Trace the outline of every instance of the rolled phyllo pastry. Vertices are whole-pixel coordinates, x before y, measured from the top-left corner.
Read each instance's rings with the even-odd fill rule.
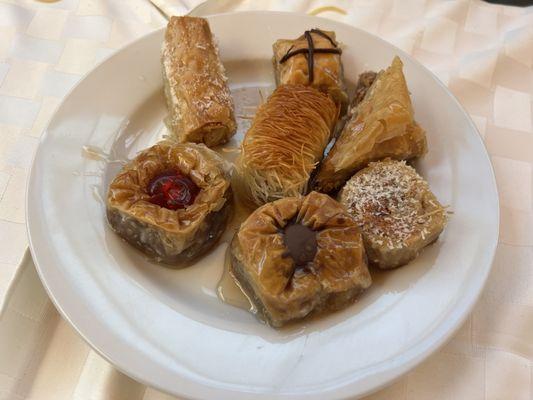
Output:
[[[290,197],[266,204],[255,211],[242,223],[231,244],[231,272],[261,315],[273,326],[277,327],[320,311],[340,309],[353,301],[359,293],[370,286],[372,281],[369,273],[361,234],[355,222],[343,206],[329,196],[312,191],[307,197]]]
[[[166,124],[180,142],[189,142],[204,143],[210,147],[227,142],[236,131],[236,124],[234,114],[234,106],[227,83],[227,79],[224,68],[219,57],[218,50],[206,19],[191,17],[172,17],[168,24],[162,49],[162,58],[164,89],[168,107],[168,116],[166,120]]]
[[[192,260],[210,249],[220,237],[231,214],[232,202],[232,193],[230,183],[230,169],[217,153],[200,144],[185,143],[181,144],[165,141],[143,151],[123,168],[110,185],[107,198],[107,218],[114,231],[131,244],[158,261],[170,264]]]
[[[427,150],[427,144],[425,132],[415,120],[409,92],[403,72],[403,64],[399,58],[395,57],[392,63],[387,69],[380,72],[373,78],[370,74],[366,79],[363,75],[361,79],[369,80],[370,85],[361,82],[358,86],[360,92],[355,95],[363,99],[355,102],[349,113],[350,117],[332,148],[321,164],[318,172],[314,179],[313,187],[317,190],[329,193],[337,190],[356,172],[365,167],[372,161],[377,161],[388,157],[397,160],[408,160],[423,155]]]
[[[341,57],[342,52],[336,39],[335,32],[311,29],[296,39],[278,39],[273,46],[276,81],[278,85],[289,84],[299,84],[312,86],[330,95],[341,108],[341,114],[345,111],[348,99],[345,87]]]
[[[330,139],[337,117],[337,107],[330,97],[311,87],[300,85],[282,85],[276,89],[264,104],[258,110],[241,144],[241,153],[237,161],[239,191],[245,195],[245,199],[259,205],[285,197],[306,194],[310,175],[322,157],[325,148]]]

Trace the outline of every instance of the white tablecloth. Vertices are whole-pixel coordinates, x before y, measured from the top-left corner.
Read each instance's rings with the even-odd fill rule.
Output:
[[[490,5],[479,1],[387,0],[327,1],[230,1],[224,0],[200,6],[199,12],[257,8],[310,12],[324,6],[337,6],[347,13],[323,9],[321,15],[351,24],[383,37],[412,55],[435,73],[458,98],[470,114],[484,139],[496,172],[501,204],[501,234],[493,271],[480,301],[462,328],[443,348],[421,365],[389,387],[369,398],[374,399],[488,399],[531,400],[533,395],[533,126],[532,112],[533,76],[533,10]],[[66,322],[61,319],[48,299],[36,274],[29,255],[19,264],[27,245],[24,223],[24,188],[31,157],[46,123],[67,91],[97,62],[132,39],[164,25],[165,19],[145,0],[0,0],[0,299],[4,304],[0,319],[0,399],[71,400],[151,400],[172,398],[125,377],[88,347]],[[197,4],[198,0],[175,2],[158,0],[163,10],[184,14]]]

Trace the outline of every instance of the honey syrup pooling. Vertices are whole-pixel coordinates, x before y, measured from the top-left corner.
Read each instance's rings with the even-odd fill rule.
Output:
[[[217,295],[220,300],[232,306],[243,309],[257,315],[257,310],[249,298],[241,288],[234,277],[231,271],[231,241],[234,235],[239,230],[241,223],[245,221],[252,211],[243,203],[236,192],[239,192],[234,190],[234,213],[226,231],[228,235],[222,239],[228,243],[225,255],[222,275],[217,287]]]
[[[243,309],[254,314],[258,313],[256,308],[245,293],[238,284],[231,271],[231,246],[228,246],[225,256],[223,273],[217,287],[217,294],[220,300],[232,306]]]

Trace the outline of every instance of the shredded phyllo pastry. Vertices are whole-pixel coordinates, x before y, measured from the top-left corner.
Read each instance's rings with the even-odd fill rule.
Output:
[[[326,95],[310,87],[299,85],[284,85],[277,88],[264,104],[259,109],[241,145],[241,154],[237,162],[240,183],[249,200],[258,205],[284,197],[300,195],[306,192],[310,175],[320,159],[329,140],[337,117],[337,110],[333,101]]]
[[[436,240],[446,224],[446,210],[438,201],[431,191],[427,182],[411,167],[401,161],[388,160],[372,163],[352,177],[346,184],[339,195],[340,202],[344,204],[362,231],[370,261],[382,268],[393,268],[404,264],[415,258],[422,248]]]

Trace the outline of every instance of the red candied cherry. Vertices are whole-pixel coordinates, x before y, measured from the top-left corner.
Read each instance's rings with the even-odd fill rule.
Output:
[[[147,187],[147,191],[150,196],[149,202],[171,210],[182,209],[192,204],[200,191],[200,188],[187,176],[178,171],[170,170],[161,173],[152,178]]]

